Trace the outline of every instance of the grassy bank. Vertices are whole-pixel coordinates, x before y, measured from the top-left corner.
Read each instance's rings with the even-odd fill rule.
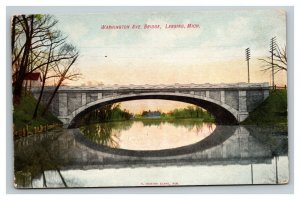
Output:
[[[250,125],[254,124],[257,125],[270,125],[287,126],[287,90],[276,90],[274,91],[270,91],[270,94],[268,98],[259,106],[253,111],[249,113],[249,117],[241,124]]]
[[[23,129],[24,128],[28,128],[29,131],[34,129],[34,127],[36,127],[54,124],[61,124],[60,120],[57,119],[54,115],[49,112],[47,112],[45,116],[41,117],[42,109],[43,111],[43,106],[40,106],[39,110],[38,111],[38,116],[36,119],[32,119],[36,103],[37,103],[36,99],[32,96],[28,94],[24,96],[23,96],[20,102],[20,104],[14,106],[13,115],[13,117],[14,131],[18,131]]]

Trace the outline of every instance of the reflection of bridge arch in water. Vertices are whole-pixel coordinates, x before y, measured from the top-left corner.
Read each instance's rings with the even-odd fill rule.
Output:
[[[103,152],[114,155],[126,156],[141,157],[163,157],[183,155],[189,154],[205,150],[221,144],[230,137],[237,131],[238,127],[236,126],[216,126],[216,129],[209,136],[198,142],[193,144],[188,145],[175,148],[168,149],[154,150],[133,150],[114,148],[109,147],[105,145],[95,143],[86,138],[77,128],[74,134],[75,140],[92,149],[96,151]]]
[[[116,169],[121,168],[158,167],[177,166],[177,167],[186,166],[231,166],[238,167],[242,165],[259,164],[266,164],[272,166],[272,161],[274,157],[274,153],[271,147],[261,142],[253,136],[245,127],[239,126],[217,126],[216,132],[207,137],[204,141],[184,147],[160,151],[153,152],[146,155],[135,155],[131,153],[134,151],[122,151],[118,152],[105,149],[101,146],[86,142],[84,136],[76,129],[61,130],[60,132],[50,132],[46,134],[34,135],[16,140],[15,143],[15,170],[19,171],[24,169],[25,176],[29,175],[33,178],[42,179],[44,171],[51,171],[70,170],[107,169],[112,168]],[[260,133],[261,129],[248,129]],[[285,155],[288,153],[283,151],[281,155]],[[164,152],[165,155],[156,155]],[[57,171],[56,176],[59,178]]]
[[[153,151],[139,153],[131,150],[121,150],[106,148],[88,141],[79,131],[79,129],[66,129],[56,133],[50,133],[38,135],[33,135],[25,138],[21,138],[15,141],[15,170],[19,171],[24,169],[30,172],[32,178],[44,177],[44,171],[57,171],[56,175],[60,174],[60,170],[79,170],[119,168],[161,167],[174,166],[178,167],[185,166],[227,166],[238,165],[236,166],[264,163],[271,166],[274,155],[271,148],[267,145],[262,143],[252,136],[246,128],[239,126],[217,126],[215,132],[200,142],[190,145],[173,149]]]
[[[223,162],[227,160],[234,160],[262,158],[271,158],[272,154],[271,149],[252,136],[246,128],[239,126],[217,126],[214,132],[208,137],[197,143],[186,146],[171,149],[151,151],[138,151],[132,150],[114,149],[93,143],[83,136],[79,129],[70,129],[66,130],[62,133],[56,134],[34,135],[27,138],[21,138],[15,142],[16,152],[16,156],[21,155],[22,160],[31,160],[33,157],[26,158],[27,155],[23,149],[34,148],[40,153],[40,149],[46,149],[57,162],[62,164],[62,166],[67,165],[87,164],[104,165],[123,163],[129,165],[137,163],[145,163],[149,164],[154,163],[169,163],[172,161],[179,164],[185,161],[192,161],[207,162],[211,160],[219,160]],[[41,155],[43,159],[45,155]]]
[[[103,167],[122,167],[157,166],[180,165],[189,163],[191,164],[196,163],[205,165],[211,163],[219,163],[223,165],[236,163],[243,164],[255,162],[269,162],[273,155],[272,154],[271,149],[268,148],[251,136],[246,128],[238,126],[217,126],[214,132],[208,137],[197,143],[172,149],[149,151],[142,151],[118,149],[114,149],[93,143],[87,139],[78,131],[73,132],[73,135],[77,144],[83,147],[83,149],[88,149],[92,152],[93,156],[84,156],[86,157],[94,158],[87,160],[91,168],[101,165]]]
[[[38,149],[38,154],[44,149],[51,153],[51,157],[64,168],[80,167],[80,165],[100,165],[125,166],[145,165],[158,164],[164,165],[173,163],[178,164],[186,162],[192,163],[195,162],[205,163],[213,161],[226,163],[228,160],[230,163],[239,162],[242,160],[246,161],[269,158],[273,156],[270,148],[253,137],[246,128],[239,126],[217,126],[211,135],[197,143],[172,149],[149,151],[142,151],[115,149],[94,143],[83,136],[79,129],[69,129],[58,135],[51,136],[43,135],[34,135],[28,138],[20,138],[16,143],[16,155],[22,155],[22,160],[31,160],[33,157],[26,158],[27,154],[22,153],[29,143],[32,148]],[[45,155],[41,155],[43,159]]]

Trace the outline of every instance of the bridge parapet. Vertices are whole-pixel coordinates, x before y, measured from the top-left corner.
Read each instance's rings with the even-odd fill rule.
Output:
[[[179,90],[181,89],[185,90],[189,89],[198,90],[196,89],[205,90],[220,90],[222,89],[227,90],[236,89],[238,88],[242,90],[243,88],[248,90],[262,88],[266,89],[269,88],[269,84],[267,82],[263,83],[242,83],[224,84],[225,83],[218,84],[211,84],[207,83],[203,84],[192,84],[194,83],[188,84],[177,84],[166,85],[168,84],[152,85],[147,84],[143,85],[136,85],[132,84],[128,85],[116,85],[118,84],[113,85],[93,86],[61,86],[59,90],[60,91],[64,91],[68,92],[73,91],[107,91],[116,91],[121,90],[119,91],[134,90],[156,90],[154,89],[161,90],[175,89]],[[46,86],[45,91],[49,90],[53,90],[53,87],[47,87]]]

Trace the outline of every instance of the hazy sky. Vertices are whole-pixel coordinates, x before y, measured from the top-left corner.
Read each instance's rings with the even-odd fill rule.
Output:
[[[58,15],[54,16],[59,20],[58,28],[68,35],[70,41],[80,49],[80,56],[77,65],[84,77],[80,81],[68,83],[71,85],[79,85],[90,82],[92,84],[102,83],[107,84],[161,84],[184,83],[214,83],[247,82],[247,66],[245,60],[245,48],[251,48],[250,72],[251,82],[270,82],[271,78],[270,73],[263,73],[260,66],[263,64],[258,59],[269,55],[269,44],[272,37],[276,36],[278,44],[283,47],[286,43],[286,16],[283,10],[271,10],[237,9],[235,10],[211,10],[195,12],[180,11],[148,12],[135,12],[71,15]],[[162,29],[141,29],[111,30],[101,29],[102,25],[143,25],[146,24],[160,24]],[[201,28],[191,29],[165,29],[165,24],[189,24],[199,24]],[[276,84],[286,84],[286,73],[284,72],[276,75]]]

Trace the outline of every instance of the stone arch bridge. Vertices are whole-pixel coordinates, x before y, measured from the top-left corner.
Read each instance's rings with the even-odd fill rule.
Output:
[[[269,95],[269,87],[268,83],[257,83],[253,84],[241,83],[235,84],[185,84],[163,85],[119,85],[92,87],[74,87],[64,86],[59,89],[50,106],[50,111],[60,119],[66,127],[73,127],[76,123],[83,115],[100,106],[124,101],[144,99],[156,99],[180,101],[193,104],[202,107],[214,115],[217,124],[237,124],[243,121],[248,117],[249,113],[265,100]],[[42,103],[46,103],[54,89],[53,87],[46,87],[42,99]],[[33,90],[33,95],[37,98],[39,94],[39,90]]]

